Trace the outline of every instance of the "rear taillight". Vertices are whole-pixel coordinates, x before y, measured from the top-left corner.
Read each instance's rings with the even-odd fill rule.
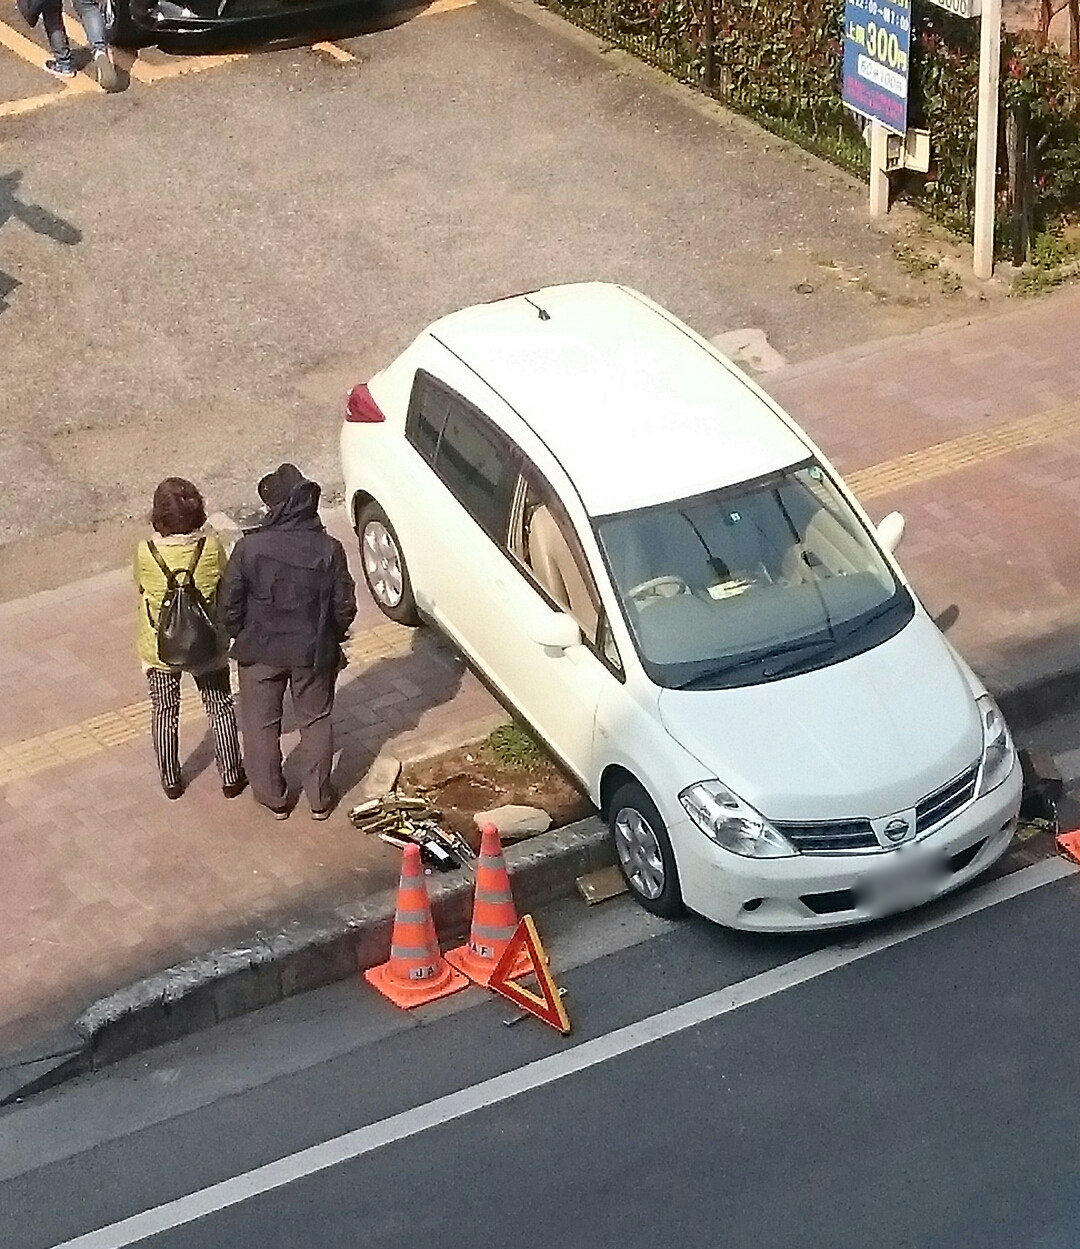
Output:
[[[380,423],[385,421],[385,416],[372,397],[367,384],[359,384],[352,389],[348,397],[345,419],[350,422],[373,423]]]

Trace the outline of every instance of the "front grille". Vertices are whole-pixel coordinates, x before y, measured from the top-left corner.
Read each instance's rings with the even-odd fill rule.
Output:
[[[799,851],[843,851],[878,847],[878,842],[868,819],[848,819],[826,822],[777,823],[773,826]]]
[[[916,807],[916,835],[926,831],[955,813],[973,797],[978,774],[978,764],[975,764],[933,793],[924,798]]]
[[[778,822],[773,825],[799,852],[840,852],[882,848],[868,819],[852,818],[817,822]],[[980,765],[974,764],[940,788],[917,803],[915,836],[924,833],[954,814],[973,798]]]

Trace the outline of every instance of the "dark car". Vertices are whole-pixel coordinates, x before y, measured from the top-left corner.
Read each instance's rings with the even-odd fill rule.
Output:
[[[133,47],[155,42],[164,36],[207,35],[217,31],[234,31],[280,20],[284,17],[303,14],[307,18],[319,11],[342,10],[344,0],[101,0],[108,41],[115,45]]]

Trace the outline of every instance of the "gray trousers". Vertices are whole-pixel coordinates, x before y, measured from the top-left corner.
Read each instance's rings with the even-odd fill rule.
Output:
[[[334,801],[330,783],[333,754],[331,718],[337,673],[335,669],[283,668],[260,664],[239,665],[240,720],[244,744],[244,762],[254,798],[271,809],[281,809],[286,805],[287,789],[283,774],[280,739],[285,690],[290,687],[294,715],[299,728],[303,787],[312,810],[323,810]]]

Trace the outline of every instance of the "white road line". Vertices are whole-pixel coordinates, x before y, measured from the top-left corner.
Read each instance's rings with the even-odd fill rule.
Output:
[[[831,946],[553,1055],[350,1132],[144,1212],[59,1244],[52,1249],[119,1249],[415,1135],[577,1073],[809,981],[881,951],[1068,876],[1080,869],[1062,858],[1043,861],[992,882],[927,915],[897,922],[850,944]]]

